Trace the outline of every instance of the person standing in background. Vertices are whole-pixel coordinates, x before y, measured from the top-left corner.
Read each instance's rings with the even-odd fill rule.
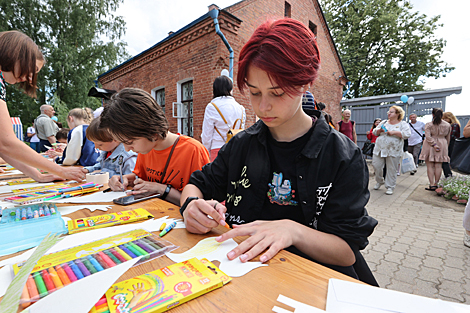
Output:
[[[444,112],[443,116],[443,120],[451,124],[451,134],[450,141],[448,147],[448,154],[449,158],[452,158],[452,151],[454,146],[455,140],[456,139],[460,137],[460,123],[453,113],[449,112]],[[443,168],[444,174],[446,178],[452,176],[452,172],[450,168],[449,162],[443,162],[442,166]]]
[[[27,131],[27,135],[30,139],[30,147],[34,150],[39,153],[39,139],[37,136],[36,131],[34,125],[34,119],[31,127],[28,127]]]
[[[232,127],[237,119],[236,127],[244,129],[246,118],[245,108],[241,105],[233,98],[232,93],[233,85],[232,80],[228,77],[223,75],[215,78],[213,85],[213,95],[214,97],[206,107],[204,116],[201,139],[202,139],[202,143],[210,153],[210,160],[211,162],[216,158],[221,147],[225,144],[227,139],[226,135],[230,127]]]
[[[407,151],[413,155],[414,161],[416,166],[416,170],[410,172],[410,175],[414,175],[417,171],[418,167],[419,156],[424,138],[425,123],[421,122],[422,121],[417,121],[417,115],[413,112],[409,117],[410,120],[409,125],[411,134],[408,140],[408,146]]]
[[[49,146],[57,142],[55,136],[59,130],[59,128],[55,122],[52,119],[55,113],[54,108],[50,105],[42,105],[40,108],[41,113],[34,122],[37,135],[40,141],[39,144],[39,148],[40,152],[46,152],[48,149],[44,146],[48,145]]]
[[[351,115],[351,111],[347,109],[342,112],[342,114],[343,120],[338,122],[338,131],[342,133],[352,140],[353,142],[357,144],[357,137],[355,127],[355,122],[351,120],[350,121]]]

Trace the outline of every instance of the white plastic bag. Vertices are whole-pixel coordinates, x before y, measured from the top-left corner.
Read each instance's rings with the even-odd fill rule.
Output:
[[[416,165],[415,167],[414,159],[412,154],[408,152],[404,152],[403,155],[401,169],[402,174],[416,170]]]

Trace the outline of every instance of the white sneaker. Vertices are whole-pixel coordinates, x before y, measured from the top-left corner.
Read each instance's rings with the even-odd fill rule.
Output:
[[[374,187],[374,190],[378,190],[382,184],[378,183],[376,183]]]
[[[464,240],[464,245],[470,248],[470,235],[468,235],[465,231]]]
[[[387,191],[384,193],[387,195],[392,195],[394,191],[393,190],[392,188],[387,188]]]

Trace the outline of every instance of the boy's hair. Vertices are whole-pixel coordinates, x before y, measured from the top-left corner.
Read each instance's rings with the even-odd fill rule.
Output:
[[[168,122],[162,109],[150,94],[140,89],[134,88],[125,88],[112,96],[110,103],[105,106],[101,116],[101,120],[100,127],[108,129],[114,138],[118,141],[125,143],[129,140],[140,138],[145,138],[151,141],[155,141],[155,136],[159,136],[162,140],[166,138],[169,128]]]
[[[89,108],[75,108],[71,110],[68,115],[67,118],[71,116],[78,119],[85,121],[85,123],[89,124],[92,122],[93,118],[93,111]]]
[[[397,116],[398,114],[398,119],[399,121],[403,120],[404,116],[405,116],[405,112],[404,112],[403,108],[397,105],[394,105],[390,107],[391,110],[391,108],[395,109]]]
[[[224,96],[231,96],[231,92],[233,88],[233,84],[231,80],[226,76],[219,76],[214,80],[213,87],[213,94],[214,98]]]
[[[87,139],[93,142],[99,141],[102,142],[109,142],[113,141],[113,137],[112,136],[106,129],[102,128],[100,128],[100,117],[97,117],[91,122],[86,131],[86,135]]]
[[[270,20],[265,22],[257,28],[251,37],[241,50],[239,56],[237,81],[238,87],[242,93],[247,86],[246,79],[249,67],[254,66],[266,72],[272,81],[285,92],[296,97],[302,93],[297,88],[306,85],[314,81],[320,66],[320,59],[319,50],[315,39],[315,35],[302,23],[293,19],[287,18],[274,21]]]
[[[57,140],[62,139],[66,139],[67,141],[69,131],[71,130],[67,128],[62,128],[57,132],[56,137]]]
[[[23,89],[28,96],[35,97],[36,95],[37,83],[36,60],[45,61],[43,54],[37,45],[26,35],[19,31],[6,31],[4,32],[0,32],[0,65],[3,72],[12,72],[16,77],[16,73],[14,72],[16,63],[19,62],[19,77],[28,76],[32,75],[32,81],[27,80],[27,81],[19,83],[19,88]]]

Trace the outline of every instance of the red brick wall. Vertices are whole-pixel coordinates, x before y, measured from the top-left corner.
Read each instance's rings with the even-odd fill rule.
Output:
[[[215,78],[220,75],[221,70],[229,67],[229,52],[218,35],[216,35],[212,19],[208,18],[186,31],[177,35],[136,59],[122,66],[110,73],[100,78],[104,88],[118,90],[128,87],[140,88],[150,93],[152,89],[161,86],[165,86],[165,94],[166,114],[172,133],[177,131],[177,119],[172,117],[172,103],[177,101],[177,83],[182,80],[193,78],[193,122],[194,138],[200,140],[205,107],[213,97],[212,92],[212,84]],[[299,20],[308,25],[309,20],[317,25],[320,50],[322,63],[318,78],[314,84],[312,92],[317,100],[327,104],[327,112],[333,115],[335,122],[340,119],[340,104],[342,88],[337,79],[342,73],[333,47],[329,41],[326,29],[321,20],[321,15],[315,5],[317,0],[291,0],[292,18]],[[237,20],[221,11],[219,17],[220,28],[235,52],[234,82],[236,81],[238,53],[256,28],[260,24],[268,18],[278,18],[284,15],[284,1],[276,0],[245,0],[234,5],[227,10],[242,21]],[[256,118],[249,101],[248,95],[241,95],[235,83],[234,90],[234,97],[241,104],[245,106],[247,114],[247,127],[255,123]]]

